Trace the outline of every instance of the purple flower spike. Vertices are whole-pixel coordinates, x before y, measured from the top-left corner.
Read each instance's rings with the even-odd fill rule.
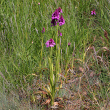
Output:
[[[63,25],[64,23],[65,25],[65,21],[62,15],[61,16],[59,20],[59,26]]]
[[[96,15],[95,8],[92,12],[91,10],[91,15]]]
[[[52,19],[51,23],[52,25],[50,26],[54,26],[58,24],[57,23],[56,19]]]
[[[45,28],[43,27],[42,33],[46,32],[45,31]]]
[[[52,38],[45,43],[46,45],[46,47],[54,47],[54,45],[56,45],[53,39]]]
[[[52,19],[57,19],[58,20],[60,18],[59,13],[57,8],[56,10],[52,15]]]
[[[60,18],[60,13],[63,13],[61,8],[59,6],[59,8],[55,10],[56,11],[52,14],[52,18],[51,25],[52,23],[51,27],[52,26],[58,25],[57,24],[59,21],[59,26],[60,26],[66,23],[65,22],[65,21],[62,15],[61,16]],[[60,33],[60,36],[62,36],[62,33]]]

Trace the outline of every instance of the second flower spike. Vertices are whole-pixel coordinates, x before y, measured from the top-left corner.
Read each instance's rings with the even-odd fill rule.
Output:
[[[54,47],[54,45],[56,45],[53,39],[52,38],[45,43],[46,45],[46,47]]]

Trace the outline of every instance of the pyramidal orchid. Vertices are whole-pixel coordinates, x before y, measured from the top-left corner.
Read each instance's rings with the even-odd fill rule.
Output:
[[[65,21],[62,15],[60,17],[60,13],[63,13],[61,8],[59,6],[59,8],[55,10],[55,11],[52,15],[52,19],[51,23],[52,25],[50,26],[54,26],[57,25],[58,22],[60,27],[62,25],[65,24]]]
[[[61,37],[60,39],[60,47],[58,43],[59,41],[57,38],[59,37],[57,36],[62,36],[62,34],[59,30],[59,27],[60,26],[66,23],[65,22],[65,21],[62,15],[59,14],[63,13],[61,8],[59,7],[60,8],[56,9],[54,13],[53,13],[51,18],[52,18],[51,22],[51,26],[55,26],[57,25],[57,27],[54,29],[57,29],[57,33],[55,38],[56,38],[56,45],[55,43],[53,39],[52,38],[45,43],[46,47],[54,47],[55,44],[56,46],[56,49],[55,54],[56,52],[55,58],[56,62],[55,60],[56,65],[54,69],[53,63],[54,65],[53,61],[53,57],[52,59],[53,53],[52,55],[53,48],[48,49],[50,50],[50,54],[49,61],[50,73],[49,71],[50,75],[49,74],[50,78],[50,85],[49,89],[50,93],[51,103],[52,107],[54,105],[54,101],[56,92],[56,85],[57,81],[59,81],[60,66],[60,59],[59,61],[60,55],[61,40]],[[57,24],[58,24],[60,25],[58,26]],[[55,73],[54,71],[55,68]]]
[[[46,45],[46,47],[54,47],[54,45],[56,45],[53,39],[52,38],[45,43]]]

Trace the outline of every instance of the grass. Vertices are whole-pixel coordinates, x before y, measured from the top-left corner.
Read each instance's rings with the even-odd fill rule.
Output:
[[[0,6],[1,6],[0,23],[1,23],[0,32],[1,37],[0,44],[0,85],[2,85],[0,89],[1,94],[0,95],[0,108],[5,109],[43,109],[51,109],[50,99],[51,99],[49,88],[51,84],[50,81],[51,80],[50,73],[56,74],[58,72],[57,80],[55,84],[55,91],[54,108],[58,106],[57,110],[58,109],[63,109],[67,110],[76,109],[105,110],[103,109],[109,110],[110,108],[110,56],[110,4],[109,0],[70,0],[54,1],[50,0],[40,1],[40,5],[38,5],[39,1],[31,0],[2,0]],[[61,7],[63,12],[62,15],[65,20],[65,24],[59,28],[62,34],[63,35],[56,38],[57,34],[57,27],[51,27],[51,14],[59,7]],[[45,43],[51,38],[53,38],[57,45],[60,46],[60,38],[61,40],[61,45],[57,52],[57,46],[53,47],[51,59],[52,63],[50,64],[48,59],[50,55],[49,48],[46,48]],[[96,12],[96,15],[91,15],[91,12],[94,8]],[[43,33],[41,32],[44,26],[45,32]],[[70,41],[71,45],[67,46]]]

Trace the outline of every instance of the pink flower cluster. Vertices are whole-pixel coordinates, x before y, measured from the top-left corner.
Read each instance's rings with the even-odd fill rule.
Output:
[[[51,23],[52,25],[50,26],[54,26],[57,25],[58,22],[60,27],[62,25],[65,24],[65,21],[62,15],[60,17],[60,13],[63,13],[61,8],[59,6],[59,8],[55,10],[55,11],[52,15],[52,19]]]
[[[54,47],[54,45],[56,45],[53,39],[52,38],[45,43],[46,45],[46,47]]]

